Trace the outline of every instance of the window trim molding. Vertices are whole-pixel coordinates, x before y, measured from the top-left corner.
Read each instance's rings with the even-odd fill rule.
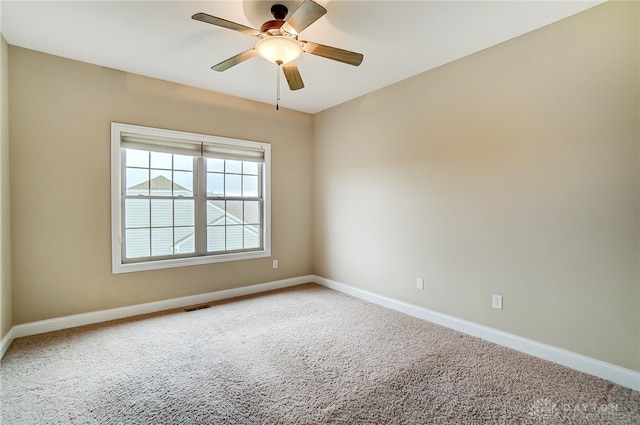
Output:
[[[111,127],[111,246],[112,274],[143,271],[244,260],[271,257],[271,168],[270,145],[265,143],[201,134],[112,122]],[[264,149],[263,186],[264,221],[263,230],[263,249],[258,251],[241,252],[166,259],[129,263],[123,263],[121,246],[122,242],[122,213],[121,190],[122,181],[121,160],[121,143],[123,133],[132,133],[152,137],[180,139],[191,141],[195,140],[224,145]]]

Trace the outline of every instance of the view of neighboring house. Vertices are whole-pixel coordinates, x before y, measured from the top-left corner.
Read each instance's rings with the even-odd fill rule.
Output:
[[[127,188],[127,197],[125,201],[125,238],[126,242],[125,255],[127,259],[146,258],[152,256],[171,256],[177,254],[195,252],[195,200],[193,191],[174,182],[161,174],[146,181]],[[258,201],[206,199],[207,227],[207,252],[213,253],[221,251],[253,249],[260,247],[260,227],[259,222],[260,206]]]

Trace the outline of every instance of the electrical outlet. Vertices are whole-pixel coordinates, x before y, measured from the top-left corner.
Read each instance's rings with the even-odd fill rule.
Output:
[[[496,309],[503,309],[503,301],[502,296],[494,294],[492,300],[492,307]]]
[[[273,268],[276,269],[279,267],[279,264],[277,259],[276,259],[274,260],[273,261]]]
[[[416,281],[416,288],[420,290],[424,290],[424,279],[422,278],[417,278]]]

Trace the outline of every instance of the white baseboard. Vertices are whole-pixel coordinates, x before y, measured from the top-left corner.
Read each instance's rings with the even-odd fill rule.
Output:
[[[384,296],[315,275],[308,275],[242,287],[154,302],[86,313],[16,325],[0,340],[0,359],[4,355],[13,340],[21,337],[151,313],[264,292],[312,282],[375,304],[388,308],[492,342],[546,360],[605,379],[640,392],[640,373],[592,358],[511,334]]]
[[[318,276],[313,276],[312,281],[326,287],[384,307],[388,308],[476,337],[549,361],[592,375],[608,380],[625,387],[640,391],[640,372],[634,371],[569,351],[521,337],[471,322],[387,297],[383,296]]]
[[[5,335],[0,341],[0,359],[2,358],[12,342],[15,338],[14,333],[14,327],[12,327]]]
[[[10,330],[1,340],[0,353],[0,358],[4,355],[13,340],[21,337],[108,321],[167,310],[254,294],[313,282],[314,276],[309,275],[276,281],[212,292],[129,306],[67,316],[28,323],[13,326]]]

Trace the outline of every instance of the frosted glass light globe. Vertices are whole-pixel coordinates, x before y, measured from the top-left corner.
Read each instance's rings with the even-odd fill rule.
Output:
[[[282,65],[292,61],[300,57],[303,52],[302,45],[297,41],[291,38],[284,36],[269,36],[258,41],[255,47],[255,49],[259,55],[270,62]]]

